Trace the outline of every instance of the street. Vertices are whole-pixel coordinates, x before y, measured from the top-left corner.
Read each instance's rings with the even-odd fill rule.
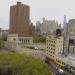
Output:
[[[62,68],[63,71],[63,73],[61,73],[57,70],[60,69],[62,69],[60,67],[56,65],[51,61],[50,60],[48,65],[51,67],[52,67],[53,70],[56,75],[74,75],[70,73],[66,71],[65,72]]]

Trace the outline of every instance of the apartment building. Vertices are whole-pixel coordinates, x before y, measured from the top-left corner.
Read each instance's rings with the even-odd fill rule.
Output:
[[[56,60],[58,56],[59,55],[63,53],[63,42],[64,38],[61,36],[57,36],[51,35],[47,37],[46,42],[46,56],[52,59],[55,59]]]

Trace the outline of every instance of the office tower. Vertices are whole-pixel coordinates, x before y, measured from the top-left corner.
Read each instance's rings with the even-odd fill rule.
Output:
[[[32,28],[29,28],[33,26],[33,25],[31,26],[31,23],[30,23],[30,7],[27,5],[22,4],[21,2],[17,2],[17,5],[14,5],[10,7],[10,34],[18,34],[19,36],[21,36],[21,37],[29,37],[33,35],[33,33],[31,34],[30,32],[34,31],[32,30]],[[30,31],[31,30],[31,31]]]
[[[64,24],[63,29],[64,27],[64,33],[67,34],[68,28],[66,19],[66,15],[64,15],[64,21],[63,26]]]
[[[41,19],[44,21],[41,23],[41,33],[44,34],[49,33],[53,33],[58,27],[58,22],[54,20],[46,20],[45,18]]]
[[[75,19],[71,19],[70,21],[69,19],[68,26],[68,34],[75,34]]]
[[[37,21],[36,23],[36,27],[35,30],[36,28],[36,33],[39,34],[41,34],[41,29],[42,23],[41,25],[40,21]]]

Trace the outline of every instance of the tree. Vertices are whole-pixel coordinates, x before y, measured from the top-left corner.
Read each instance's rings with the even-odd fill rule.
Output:
[[[42,36],[35,36],[34,38],[33,36],[33,41],[36,43],[45,43],[46,41],[46,37]]]
[[[0,50],[3,46],[4,48],[4,42],[2,38],[0,38]]]
[[[28,55],[24,53],[25,54],[13,53],[9,52],[11,53],[3,52],[1,52],[0,55],[0,68],[3,74],[4,75],[9,75],[7,74],[11,75],[9,74],[14,75],[52,75],[52,71],[50,67],[47,67],[49,66],[42,61],[38,59]],[[10,73],[7,72],[11,71],[10,72]]]

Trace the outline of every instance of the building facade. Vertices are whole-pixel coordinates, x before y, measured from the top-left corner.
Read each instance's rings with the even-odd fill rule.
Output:
[[[10,34],[12,35],[8,35],[7,40],[6,47],[13,50],[20,50],[21,48],[26,46],[27,45],[33,44],[33,37],[19,37],[18,34]]]
[[[36,31],[37,34],[41,34],[42,23],[41,25],[40,21],[37,21],[36,24],[36,29],[35,27]]]
[[[69,19],[68,26],[68,34],[73,34],[71,33],[75,34],[75,19],[71,19],[70,21]]]
[[[67,34],[68,30],[67,20],[66,19],[66,15],[64,15],[64,20],[63,25],[64,33]]]
[[[27,5],[22,4],[21,2],[17,2],[17,5],[14,5],[10,7],[10,34],[17,34],[22,37],[29,37],[33,35],[33,27],[32,29],[33,25],[31,25],[30,18],[30,7]]]
[[[46,43],[46,56],[52,59],[55,59],[56,60],[58,56],[58,55],[63,53],[63,37],[62,36],[58,37],[57,37],[53,35],[52,35],[48,37],[47,36]]]
[[[0,36],[3,37],[7,37],[9,33],[9,30],[3,30],[1,27],[0,29]]]
[[[42,23],[38,21],[36,24],[36,27],[38,31],[42,34],[53,33],[58,27],[58,22],[54,20],[46,20],[45,18],[41,19],[43,20]]]

